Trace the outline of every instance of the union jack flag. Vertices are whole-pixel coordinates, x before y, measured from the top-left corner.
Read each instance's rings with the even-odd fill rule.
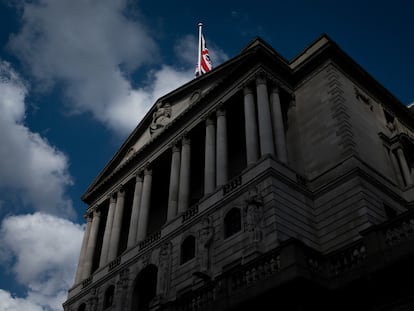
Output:
[[[200,49],[201,53],[200,62],[200,66],[197,64],[195,72],[196,77],[202,74],[204,74],[208,72],[212,69],[212,63],[210,58],[209,55],[208,49],[203,35],[201,35],[201,47]]]

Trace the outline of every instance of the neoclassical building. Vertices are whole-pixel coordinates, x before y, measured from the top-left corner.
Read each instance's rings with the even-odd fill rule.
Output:
[[[230,310],[414,310],[414,114],[324,34],[289,62],[260,38],[255,39],[236,56],[213,70],[158,99],[111,160],[83,194],[82,199],[89,207],[86,212],[86,227],[75,280],[64,306],[65,311]]]

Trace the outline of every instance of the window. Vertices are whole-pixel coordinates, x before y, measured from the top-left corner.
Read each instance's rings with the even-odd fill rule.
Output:
[[[190,260],[195,257],[195,237],[190,235],[191,236],[186,237],[183,242],[181,246],[181,264],[182,264]]]
[[[86,309],[86,304],[84,303],[82,303],[78,308],[77,310],[80,311],[85,311]]]
[[[105,291],[104,302],[104,309],[106,309],[112,306],[113,305],[114,297],[115,288],[114,285],[112,285]]]
[[[240,231],[241,231],[241,218],[240,209],[238,208],[232,208],[226,215],[224,219],[224,238],[227,238],[231,236]]]

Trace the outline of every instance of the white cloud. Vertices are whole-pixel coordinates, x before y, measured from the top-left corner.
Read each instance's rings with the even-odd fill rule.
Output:
[[[11,216],[3,220],[0,230],[0,257],[5,264],[12,265],[12,270],[20,284],[26,285],[28,289],[27,297],[21,298],[12,297],[8,292],[0,290],[0,311],[5,310],[62,310],[61,305],[67,297],[67,291],[73,283],[83,232],[81,226],[64,219],[54,216],[38,212],[30,215]]]
[[[90,112],[94,118],[123,136],[131,131],[158,97],[165,94],[160,91],[169,91],[188,81],[194,77],[195,58],[197,45],[194,36],[186,36],[180,43],[187,49],[181,49],[177,55],[187,62],[181,70],[166,65],[161,66],[141,83],[138,88],[133,88],[128,76],[143,65],[159,62],[158,48],[149,31],[139,20],[139,14],[135,11],[134,19],[128,18],[124,11],[132,9],[128,0],[99,0],[85,1],[81,0],[63,1],[48,0],[32,1],[22,1],[22,20],[23,26],[20,32],[11,37],[9,46],[23,61],[32,74],[43,87],[51,87],[57,81],[63,84],[67,101],[67,107],[71,113],[79,113]],[[227,57],[221,50],[210,45],[212,60],[217,64]],[[170,83],[161,87],[161,83]],[[192,57],[189,51],[193,51]],[[167,77],[161,76],[167,73]]]
[[[1,289],[0,290],[0,311],[23,311],[21,310],[28,311],[45,311],[45,309],[39,305],[35,303],[28,300],[22,298],[14,297],[8,292]]]
[[[57,214],[58,213],[72,218],[75,213],[73,209],[71,200],[65,196],[65,190],[72,182],[68,170],[68,160],[64,154],[51,145],[37,133],[32,132],[24,125],[25,113],[25,98],[28,92],[27,87],[8,63],[0,60],[0,130],[1,134],[0,139],[0,192],[3,197],[3,209],[6,208],[7,196],[14,193],[22,203],[35,209]]]

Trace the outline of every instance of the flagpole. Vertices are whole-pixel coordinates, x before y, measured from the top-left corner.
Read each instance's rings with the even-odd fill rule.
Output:
[[[199,30],[199,34],[198,51],[198,62],[197,66],[198,70],[198,75],[200,76],[202,72],[201,69],[201,53],[202,53],[201,49],[201,45],[202,27],[203,25],[200,21],[198,24]]]

